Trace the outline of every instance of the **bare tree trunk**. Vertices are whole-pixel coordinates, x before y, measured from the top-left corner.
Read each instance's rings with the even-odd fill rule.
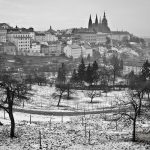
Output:
[[[133,123],[133,128],[132,137],[132,141],[135,142],[136,140],[136,134],[135,136],[136,130],[136,118],[134,118]]]
[[[70,97],[70,90],[68,86],[67,91],[67,99],[71,98]]]
[[[15,137],[15,122],[12,109],[11,107],[9,110],[9,116],[11,123],[11,127],[10,136],[11,138]]]
[[[139,107],[138,114],[140,117],[141,113],[142,101],[142,99],[139,95]],[[142,95],[143,95],[143,94],[142,93]]]
[[[115,86],[114,88],[115,84],[116,74],[114,70],[113,77],[114,75],[113,80],[113,89],[115,89]]]
[[[57,106],[58,107],[59,107],[62,95],[59,96],[59,100]]]
[[[91,97],[91,99],[90,103],[94,102],[93,101],[93,97]]]

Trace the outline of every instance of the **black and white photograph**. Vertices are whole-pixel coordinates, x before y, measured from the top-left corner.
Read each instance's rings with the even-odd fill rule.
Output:
[[[150,150],[150,0],[0,0],[0,150]]]

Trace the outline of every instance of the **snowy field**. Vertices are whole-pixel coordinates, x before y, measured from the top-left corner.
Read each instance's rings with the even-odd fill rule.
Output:
[[[53,118],[34,115],[31,124],[26,114],[14,114],[21,117],[17,121],[16,128],[16,132],[17,138],[11,139],[9,137],[9,131],[10,125],[6,124],[9,122],[5,122],[5,126],[0,127],[0,150],[39,150],[40,144],[40,136],[39,132],[41,132],[41,145],[43,150],[112,150],[150,150],[150,145],[143,143],[138,142],[134,143],[130,142],[131,140],[131,126],[124,126],[120,121],[116,129],[116,122],[111,121],[106,121],[103,114],[99,115],[91,115],[76,117],[72,117],[68,118],[66,117],[62,118],[56,117]],[[150,139],[150,134],[145,134],[141,137],[143,130],[141,130],[141,125],[137,127],[138,132],[137,136],[141,139],[148,140]],[[147,125],[145,132],[150,133],[149,128]],[[22,117],[24,121],[19,121]],[[37,118],[42,121],[36,121]]]
[[[0,113],[0,121],[5,125],[0,127],[0,150],[40,150],[40,131],[41,133],[41,142],[42,150],[150,150],[150,131],[150,122],[143,120],[142,122],[138,121],[136,131],[137,129],[137,137],[139,142],[131,142],[132,130],[132,125],[126,125],[120,121],[112,121],[113,115],[109,114],[102,113],[97,115],[84,115],[68,117],[69,116],[48,116],[32,114],[26,113],[14,112],[14,116],[16,124],[16,134],[17,138],[9,139],[10,123],[8,115],[1,110]],[[51,96],[55,89],[53,86],[52,88],[43,86],[41,87],[35,85],[32,92],[35,94],[29,102],[25,102],[25,107],[17,106],[17,108],[26,109],[31,110],[29,109],[48,111],[82,111],[84,110],[89,111],[93,111],[101,109],[112,106],[114,101],[117,96],[122,96],[126,92],[113,92],[107,93],[103,93],[102,96],[93,99],[93,104],[89,103],[91,99],[85,96],[85,91],[79,91],[72,96],[75,98],[68,100],[62,99],[61,103],[60,105],[64,107],[56,108],[58,100],[53,99]]]
[[[28,102],[25,102],[24,109],[34,109],[52,111],[79,111],[83,110],[90,111],[98,110],[104,107],[111,107],[116,96],[124,94],[126,92],[121,91],[121,92],[116,91],[108,93],[102,93],[100,97],[97,97],[93,99],[93,103],[90,103],[90,98],[86,96],[86,91],[82,91],[78,90],[77,92],[70,96],[74,97],[73,98],[68,100],[62,98],[60,105],[60,107],[57,107],[58,99],[58,98],[56,99],[52,98],[52,95],[55,91],[55,87],[41,86],[34,85],[32,88],[33,89],[32,92],[34,94]],[[22,103],[20,107],[24,107]]]

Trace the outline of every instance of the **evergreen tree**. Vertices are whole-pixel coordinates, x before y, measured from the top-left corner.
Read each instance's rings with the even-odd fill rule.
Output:
[[[67,71],[65,66],[63,62],[62,65],[58,70],[57,81],[57,83],[65,83],[66,81],[66,77]]]
[[[98,65],[96,61],[94,61],[92,65],[92,74],[93,82],[97,82],[99,77],[98,73],[98,69],[99,69]]]
[[[85,67],[86,69],[84,62],[83,57],[81,60],[81,63],[78,68],[78,77],[80,83],[81,81],[81,84],[84,80],[85,76]]]
[[[78,75],[76,71],[76,69],[74,69],[72,75],[71,80],[70,78],[71,83],[77,83],[78,81]]]
[[[116,78],[119,74],[120,73],[120,69],[119,60],[117,56],[113,55],[113,56],[110,61],[110,62],[112,66],[113,80],[113,86],[114,88]]]
[[[146,62],[143,64],[142,69],[142,76],[145,81],[148,77],[149,80],[150,76],[150,64],[147,59]]]
[[[94,72],[96,72],[98,69],[98,65],[96,61],[94,61],[92,67]]]
[[[93,69],[91,65],[89,64],[86,70],[85,75],[85,81],[91,85],[92,85],[93,81]]]

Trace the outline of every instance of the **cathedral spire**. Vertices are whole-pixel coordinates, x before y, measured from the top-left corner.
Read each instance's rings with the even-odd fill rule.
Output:
[[[104,15],[102,20],[102,24],[105,26],[109,26],[108,25],[105,12],[104,10]]]
[[[92,28],[92,24],[91,13],[90,16],[88,25],[88,29],[91,29]]]
[[[104,14],[103,18],[106,18],[106,15],[104,10]]]
[[[96,13],[95,23],[96,27],[98,24],[98,18]]]

